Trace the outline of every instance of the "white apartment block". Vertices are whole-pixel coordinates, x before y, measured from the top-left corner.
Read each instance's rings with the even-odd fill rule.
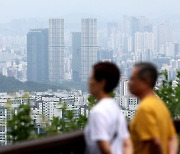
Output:
[[[146,50],[149,50],[153,52],[155,51],[155,42],[154,33],[150,32],[136,32],[135,35],[135,52],[142,52]]]

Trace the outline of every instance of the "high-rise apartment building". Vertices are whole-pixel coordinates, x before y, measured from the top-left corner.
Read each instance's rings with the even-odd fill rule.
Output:
[[[44,83],[48,81],[48,29],[32,29],[27,35],[27,80],[29,81],[40,82]]]
[[[180,43],[175,43],[175,55],[180,57]]]
[[[125,16],[124,15],[123,24],[123,31],[125,35],[125,37],[127,40],[125,41],[127,45],[127,47],[125,49],[129,52],[135,51],[136,50],[135,47],[135,34],[138,32],[144,33],[147,32],[152,32],[152,26],[149,22],[149,20],[145,17],[142,16],[138,18],[137,17]]]
[[[116,23],[108,23],[107,26],[107,37],[109,38],[112,34],[117,33],[118,29],[118,24]]]
[[[150,51],[154,52],[155,48],[155,44],[154,33],[150,32],[139,32],[135,33],[135,52],[142,52],[146,50],[150,50]]]
[[[107,48],[103,49],[98,49],[97,54],[97,60],[100,61],[108,61],[112,62],[113,60],[113,50],[109,49],[105,49]]]
[[[169,22],[165,22],[161,24],[160,24],[157,29],[157,43],[158,53],[162,54],[166,54],[166,48],[165,50],[166,46],[165,48],[166,45],[164,45],[168,42],[173,42],[172,36],[173,34],[172,27],[170,23]]]
[[[49,19],[49,81],[55,83],[61,83],[64,79],[64,43],[64,19]]]
[[[93,18],[86,18],[81,20],[81,81],[86,82],[88,78],[93,64],[96,63],[97,59],[97,19]]]
[[[72,35],[72,80],[75,82],[80,82],[81,80],[81,32],[73,32]]]

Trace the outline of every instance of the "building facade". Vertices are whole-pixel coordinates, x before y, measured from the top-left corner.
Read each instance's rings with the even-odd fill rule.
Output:
[[[97,59],[97,19],[91,18],[81,19],[81,81],[86,82],[88,78],[93,64],[96,63]]]
[[[64,79],[64,19],[49,19],[49,81],[53,83],[61,83]]]
[[[72,78],[73,82],[80,82],[81,80],[81,32],[73,32],[72,35]]]
[[[32,29],[27,35],[27,80],[30,81],[46,83],[48,80],[48,29]]]

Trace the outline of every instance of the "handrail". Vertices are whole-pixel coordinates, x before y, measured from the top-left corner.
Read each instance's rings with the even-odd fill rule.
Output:
[[[177,133],[180,134],[180,120],[178,119],[173,121],[175,122],[174,123],[176,130]]]
[[[67,134],[61,135],[52,136],[40,139],[28,141],[17,143],[3,147],[0,148],[0,154],[38,154],[43,153],[48,154],[46,153],[55,154],[84,154],[85,148],[85,143],[84,138],[83,131],[75,131],[77,132],[72,132]],[[177,133],[180,133],[180,120],[174,120],[174,122]]]
[[[68,134],[52,136],[40,139],[35,140],[27,141],[22,142],[13,144],[5,147],[0,148],[0,154],[37,154],[43,153],[58,154],[72,154],[70,153],[77,154],[83,154],[84,152],[85,145],[83,133],[82,131],[78,131],[76,132],[68,133]]]

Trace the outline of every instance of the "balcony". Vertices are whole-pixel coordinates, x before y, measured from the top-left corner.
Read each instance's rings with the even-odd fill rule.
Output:
[[[85,147],[85,143],[83,133],[82,131],[76,131],[78,132],[74,132],[63,135],[59,135],[48,137],[42,139],[27,141],[20,143],[18,143],[1,148],[0,149],[0,154],[20,154],[18,153],[25,154],[38,154],[42,153],[61,154],[84,154]],[[179,132],[180,134],[180,120],[175,120],[174,123],[178,134]]]

